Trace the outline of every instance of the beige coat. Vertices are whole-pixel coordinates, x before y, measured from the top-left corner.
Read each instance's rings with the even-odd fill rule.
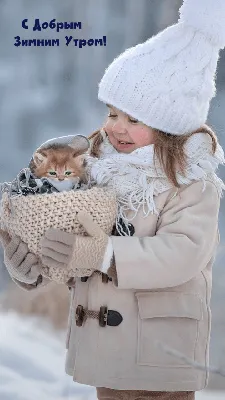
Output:
[[[93,274],[86,282],[76,279],[76,288],[71,293],[71,305],[67,341],[66,371],[77,382],[90,385],[115,389],[138,389],[154,391],[191,391],[200,390],[206,386],[208,381],[208,373],[194,368],[183,359],[167,351],[163,346],[179,352],[191,361],[208,366],[209,343],[211,318],[210,314],[211,276],[212,265],[219,239],[218,230],[218,216],[220,201],[215,185],[207,181],[204,193],[202,181],[180,188],[177,194],[175,189],[169,190],[156,197],[156,205],[161,212],[159,217],[153,214],[144,219],[140,211],[133,223],[136,233],[131,237],[113,237],[113,242],[118,280],[118,288],[113,282],[103,283],[100,275]],[[102,305],[119,312],[124,320],[117,326],[101,327],[96,319],[89,318],[80,326],[76,326],[75,313],[78,304],[86,309],[98,311]]]
[[[98,387],[106,387],[114,389],[121,389],[159,391],[194,391],[203,389],[208,383],[208,373],[199,369],[195,369],[190,363],[196,362],[204,366],[208,366],[209,345],[211,316],[210,309],[210,301],[212,277],[212,267],[219,239],[218,230],[218,216],[220,201],[215,185],[207,181],[204,193],[202,181],[180,188],[177,194],[175,189],[168,190],[156,198],[156,205],[160,211],[160,216],[150,215],[145,219],[140,211],[133,223],[136,233],[131,237],[113,237],[113,242],[118,280],[118,287],[113,282],[103,283],[101,276],[94,274],[84,283],[80,278],[76,280],[76,287],[71,292],[71,303],[67,339],[66,371],[77,382]],[[87,318],[81,327],[76,325],[75,314],[78,305],[82,305],[85,309],[98,311],[102,305],[121,313],[123,320],[118,326],[100,326],[97,319]],[[171,353],[171,349],[177,351],[188,359],[189,363],[183,358]]]

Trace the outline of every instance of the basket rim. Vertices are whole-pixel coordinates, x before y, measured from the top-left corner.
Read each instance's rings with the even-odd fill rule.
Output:
[[[13,202],[17,200],[22,198],[24,200],[32,197],[34,199],[43,199],[43,197],[47,198],[52,197],[50,198],[56,197],[54,198],[65,197],[76,197],[81,195],[81,193],[85,193],[90,192],[98,194],[99,191],[101,195],[106,193],[107,197],[111,194],[112,198],[116,198],[116,194],[114,190],[112,188],[102,187],[97,187],[95,186],[90,188],[83,190],[78,190],[74,191],[74,190],[65,191],[49,193],[39,193],[31,196],[24,196],[21,194],[10,196],[8,192],[4,192],[2,195],[1,203],[6,198]]]

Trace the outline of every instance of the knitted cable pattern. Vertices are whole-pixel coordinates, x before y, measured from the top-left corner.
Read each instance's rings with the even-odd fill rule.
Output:
[[[47,230],[51,227],[58,228],[70,233],[85,235],[85,231],[78,221],[76,216],[79,211],[83,211],[91,215],[93,220],[102,228],[105,233],[109,235],[112,231],[115,222],[117,211],[117,204],[114,192],[110,189],[94,187],[84,191],[74,191],[46,194],[38,194],[34,196],[26,196],[10,197],[8,193],[3,193],[1,203],[1,218],[0,225],[2,229],[7,231],[11,235],[18,235],[27,244],[30,251],[40,257],[41,253],[40,241]],[[80,270],[69,271],[56,269],[58,268],[43,268],[43,276],[46,276],[58,283],[66,283],[71,277],[80,276]],[[88,270],[86,271],[82,270],[82,275],[90,275],[93,271]]]
[[[216,93],[216,87],[215,80],[220,48],[225,48],[225,0],[184,0],[180,10],[180,18],[178,23],[172,25],[145,41],[129,48],[115,58],[107,68],[98,86],[98,97],[100,101],[115,107],[150,127],[175,135],[182,135],[196,131],[200,127],[206,122],[211,101]]]

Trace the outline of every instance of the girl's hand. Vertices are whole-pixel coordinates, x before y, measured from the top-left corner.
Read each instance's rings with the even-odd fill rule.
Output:
[[[70,263],[70,268],[78,270],[87,269],[106,271],[110,265],[111,260],[113,253],[111,241],[108,235],[92,220],[91,216],[81,211],[77,216],[79,221],[83,226],[89,236],[83,236],[65,232],[59,229],[51,228],[47,231],[42,241],[42,260],[43,264],[49,267],[53,267],[66,268]]]
[[[8,233],[0,229],[0,240],[4,250],[4,262],[7,269],[11,277],[21,282],[28,284],[34,284],[38,279],[41,273],[40,270],[40,266],[37,258],[34,254],[29,251],[27,244],[22,241],[20,237],[16,236],[10,237]]]

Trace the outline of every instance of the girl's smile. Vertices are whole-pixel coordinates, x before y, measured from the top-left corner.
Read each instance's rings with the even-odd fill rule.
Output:
[[[141,147],[149,145],[154,143],[154,139],[155,133],[153,129],[147,126],[123,112],[114,107],[107,105],[109,112],[104,128],[108,136],[109,140],[115,149],[119,152],[129,153]]]

